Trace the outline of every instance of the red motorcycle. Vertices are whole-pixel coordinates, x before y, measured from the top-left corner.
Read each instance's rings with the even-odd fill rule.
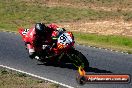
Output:
[[[56,47],[50,46],[51,47],[47,49],[46,52],[46,57],[44,56],[43,58],[44,53],[42,51],[41,54],[41,59],[42,57],[44,61],[48,62],[52,62],[57,63],[62,61],[63,62],[68,63],[72,63],[75,67],[79,67],[80,66],[84,68],[85,68],[89,67],[89,63],[85,56],[80,52],[74,48],[74,43],[75,43],[73,34],[71,32],[63,31],[59,31],[59,32],[56,43]],[[19,29],[19,31],[20,35],[24,38],[26,34],[29,30],[30,29],[24,29],[20,31]],[[43,50],[43,45],[42,48]]]

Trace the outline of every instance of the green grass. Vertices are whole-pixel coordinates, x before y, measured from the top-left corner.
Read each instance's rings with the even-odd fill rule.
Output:
[[[132,7],[132,3],[131,5],[132,1],[130,0],[52,0],[52,2],[59,3],[66,3],[74,5],[82,4],[86,5],[84,6],[91,4],[98,7],[102,6],[103,7],[125,7],[123,8],[128,7]],[[42,3],[44,3],[44,0],[38,0],[40,1],[35,0],[37,1],[33,0],[35,1],[33,3],[37,2],[41,4]],[[48,3],[48,0],[47,1]]]
[[[99,7],[101,6],[104,7],[124,7],[122,8],[128,7],[132,7],[132,3],[131,5],[132,1],[130,0],[70,0],[72,1],[69,0],[69,3],[73,4],[77,4],[82,3],[86,5],[91,4],[92,4]],[[63,1],[68,1],[66,0],[65,0]],[[61,1],[62,0],[60,0],[60,1]]]
[[[27,28],[32,26],[35,22],[42,22],[49,23],[53,22],[55,23],[68,22],[84,20],[99,20],[116,19],[121,17],[122,15],[124,20],[131,20],[132,16],[132,12],[120,12],[112,11],[114,12],[104,11],[98,11],[91,9],[84,9],[78,8],[78,9],[70,7],[57,6],[55,7],[48,7],[42,4],[27,3],[21,0],[1,0],[0,7],[0,29],[13,30],[17,30],[18,27],[27,27]]]
[[[52,83],[46,83],[45,81],[35,78],[33,78],[25,74],[16,72],[14,71],[2,68],[0,68],[0,88],[56,88],[61,87],[59,85]]]
[[[119,36],[107,35],[109,36],[100,35],[92,34],[78,33],[74,32],[75,39],[77,40],[77,43],[88,45],[93,45],[99,47],[107,48],[115,50],[124,51],[125,52],[132,53],[132,38],[131,37]]]

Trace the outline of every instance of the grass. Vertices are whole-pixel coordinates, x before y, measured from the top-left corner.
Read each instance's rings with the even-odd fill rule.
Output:
[[[58,88],[59,86],[59,85],[52,83],[47,83],[44,81],[34,78],[27,76],[26,74],[20,73],[10,70],[2,68],[0,68],[0,88]]]
[[[38,2],[37,3],[41,4],[50,2],[51,3],[64,4],[64,2],[66,6],[66,4],[75,5],[73,6],[81,4],[82,5],[83,4],[85,6],[90,5],[88,4],[93,5],[99,7],[101,6],[106,7],[114,7],[112,6],[117,7],[117,6],[120,7],[124,7],[122,8],[128,7],[132,7],[132,5],[130,4],[132,1],[130,0],[55,0],[49,1],[51,0],[44,0],[46,1],[42,0],[38,0],[40,1],[35,0],[29,1],[28,2],[34,3]]]
[[[35,22],[39,22],[41,21],[46,23],[50,23],[52,22],[56,23],[67,22],[77,21],[84,20],[100,20],[117,19],[123,17],[123,19],[128,21],[131,20],[132,16],[132,12],[130,11],[125,12],[109,11],[98,11],[91,9],[86,9],[78,8],[78,9],[70,7],[57,6],[53,7],[49,7],[43,4],[36,1],[36,4],[35,2],[33,3],[26,2],[23,0],[2,0],[0,4],[0,27],[1,29],[12,30],[17,30],[18,27],[27,27],[27,28],[32,26]],[[84,1],[85,3],[85,0]]]
[[[108,36],[93,34],[79,33],[74,32],[74,35],[77,42],[78,43],[86,45],[93,45],[97,47],[101,47],[110,49],[122,51],[130,53],[132,53],[132,38],[130,37],[119,36],[113,35],[115,36],[111,35],[106,35]]]
[[[125,6],[129,7],[132,6],[131,3],[130,5],[131,0],[77,0],[78,2],[89,3],[94,4],[100,6],[104,6],[108,7],[115,6]]]

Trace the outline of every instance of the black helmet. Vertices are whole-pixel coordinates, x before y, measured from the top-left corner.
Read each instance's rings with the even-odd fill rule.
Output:
[[[36,23],[35,28],[36,33],[38,34],[42,34],[46,32],[47,32],[46,27],[44,23]]]

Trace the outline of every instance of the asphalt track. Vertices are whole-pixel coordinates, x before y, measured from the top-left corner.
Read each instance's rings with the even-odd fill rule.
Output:
[[[68,85],[72,87],[79,88],[132,88],[132,83],[126,84],[86,84],[82,86],[81,86],[76,83],[76,79],[75,79],[77,74],[77,70],[73,69],[75,68],[70,68],[70,66],[66,66],[60,67],[49,65],[45,65],[35,60],[31,60],[28,56],[27,52],[24,47],[24,45],[22,41],[20,36],[17,34],[4,32],[0,32],[0,65],[7,66],[13,68],[29,73],[35,74],[35,75],[50,79],[58,82],[61,83]],[[76,49],[83,53],[87,58],[88,59],[90,64],[90,68],[88,69],[88,73],[102,73],[107,74],[111,73],[120,74],[128,74],[132,75],[132,55],[130,54],[125,54],[117,52],[110,51],[106,50],[93,48],[89,47],[79,46],[81,45],[75,45]]]

